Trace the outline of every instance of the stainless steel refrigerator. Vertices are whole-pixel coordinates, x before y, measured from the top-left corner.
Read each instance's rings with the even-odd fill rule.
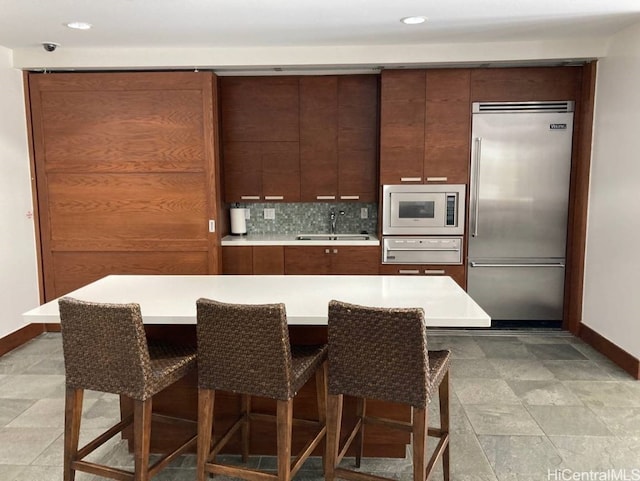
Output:
[[[570,101],[562,102],[527,102],[515,103],[473,102],[471,175],[469,212],[468,279],[467,289],[470,295],[495,321],[562,321],[572,140],[574,103]]]

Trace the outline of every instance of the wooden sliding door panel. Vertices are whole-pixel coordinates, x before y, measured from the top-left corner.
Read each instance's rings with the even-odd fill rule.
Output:
[[[51,224],[51,240],[56,241],[68,239],[78,240],[143,239],[168,242],[187,239],[207,241],[208,233],[207,223],[202,221],[207,217],[207,189],[202,175],[193,173],[183,174],[170,174],[149,173],[145,174],[49,174],[49,213]]]
[[[55,252],[52,257],[53,268],[56,273],[54,286],[57,292],[66,293],[76,289],[110,274],[139,274],[202,275],[207,274],[207,253],[205,245],[202,251],[190,252],[171,251],[163,252]]]
[[[194,91],[145,91],[122,92],[104,91],[100,92],[45,92],[42,96],[42,110],[45,135],[44,154],[47,160],[47,170],[125,171],[130,172],[159,170],[204,171],[203,118],[201,93]]]
[[[29,74],[28,78],[33,136],[33,152],[36,174],[44,295],[46,301],[110,273],[181,274],[218,273],[219,235],[209,232],[209,220],[217,218],[218,198],[215,188],[218,179],[216,115],[216,80],[212,73],[181,72],[163,73],[136,72],[132,73],[95,73]]]

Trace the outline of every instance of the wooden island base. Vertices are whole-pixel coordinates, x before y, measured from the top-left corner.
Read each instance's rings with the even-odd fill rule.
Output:
[[[194,372],[156,395],[153,401],[153,411],[157,413],[197,421],[197,376]],[[364,456],[387,457],[404,458],[406,453],[406,446],[410,441],[410,433],[375,426],[367,426],[364,438]],[[152,429],[151,450],[155,453],[165,453],[180,440],[185,439],[196,430],[196,424],[189,426],[178,424],[154,423]],[[240,397],[232,393],[216,392],[214,429],[216,440],[234,423],[240,413]],[[275,455],[276,439],[275,423],[255,422],[251,430],[251,455]],[[146,325],[148,337],[195,344],[195,325],[168,326]],[[294,417],[317,420],[317,405],[314,376],[294,398]],[[370,399],[367,403],[367,414],[410,422],[410,407]],[[291,343],[314,344],[327,342],[327,326],[290,326]],[[303,426],[294,426],[292,452],[294,456],[301,450],[313,431]],[[343,433],[355,424],[355,400],[345,397],[345,407],[343,415]],[[252,411],[275,414],[276,401],[255,397],[252,400]],[[222,452],[240,454],[239,436],[235,435]],[[132,412],[132,404],[129,399],[121,398],[121,412],[124,417]],[[123,437],[129,440],[129,446],[132,450],[131,433],[131,429],[123,431]],[[321,455],[324,442],[313,454]]]

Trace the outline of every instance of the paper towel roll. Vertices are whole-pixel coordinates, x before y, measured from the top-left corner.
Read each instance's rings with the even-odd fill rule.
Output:
[[[246,228],[245,209],[243,208],[230,208],[231,229],[231,233],[237,235],[246,234],[247,230]]]

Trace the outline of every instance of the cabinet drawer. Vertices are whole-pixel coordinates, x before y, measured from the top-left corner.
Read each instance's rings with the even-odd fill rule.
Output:
[[[466,272],[465,265],[408,265],[380,265],[379,273],[382,275],[446,275],[451,277],[464,289],[466,289]]]

